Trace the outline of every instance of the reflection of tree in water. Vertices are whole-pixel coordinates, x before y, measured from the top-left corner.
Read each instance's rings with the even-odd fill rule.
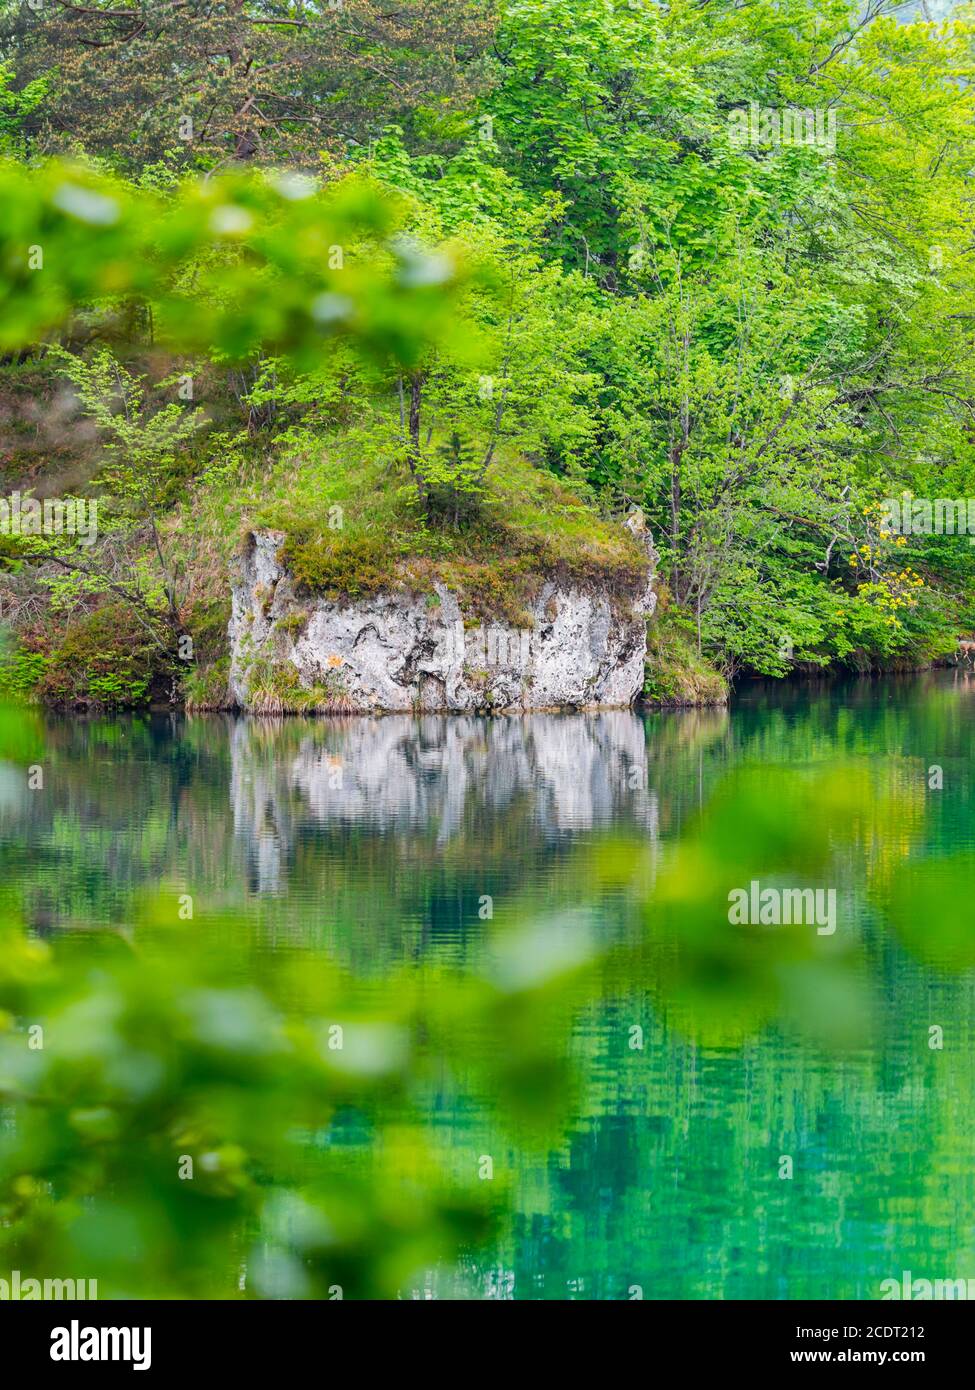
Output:
[[[0,803],[0,845],[5,875],[19,892],[28,918],[49,927],[130,922],[132,894],[172,876],[224,893],[232,866],[226,862],[227,809],[225,788],[229,755],[225,720],[213,720],[204,741],[194,723],[174,717],[87,719],[50,716],[45,719],[45,794],[35,796],[18,777],[15,791]]]
[[[524,1296],[624,1297],[634,1283],[648,1296],[873,1296],[909,1250],[917,1270],[966,1274],[964,1241],[975,1206],[970,1170],[973,1036],[969,976],[941,968],[945,903],[931,896],[920,939],[896,908],[905,891],[931,890],[948,871],[939,857],[970,842],[971,694],[946,677],[886,687],[860,685],[774,706],[757,689],[730,715],[574,717],[555,757],[549,736],[563,721],[174,721],[52,725],[48,809],[11,784],[2,819],[5,859],[39,915],[58,921],[61,870],[78,896],[60,920],[128,922],[138,886],[183,883],[230,908],[217,922],[202,911],[191,926],[207,954],[221,942],[236,953],[206,987],[219,990],[277,986],[284,1007],[313,992],[316,971],[329,1001],[340,973],[369,999],[370,1017],[394,1021],[414,1047],[407,1095],[435,1155],[426,1170],[469,1177],[478,1154],[493,1153],[514,1200],[513,1220],[483,1254],[468,1253],[460,1288]],[[844,931],[824,941],[811,931],[730,931],[721,905],[727,884],[757,873],[824,877],[840,886]],[[949,771],[943,797],[925,796],[925,766],[936,755]],[[125,962],[166,949],[167,918]],[[476,918],[477,895],[495,888],[498,910],[492,923]],[[775,1167],[782,1153],[796,1156],[796,1179],[782,1183]],[[926,1046],[932,1018],[949,1039],[943,1054]],[[436,1271],[429,1287],[450,1292],[453,1276]],[[952,936],[953,966],[965,965],[964,941]],[[248,1070],[240,1124],[254,1109]],[[642,1050],[627,1046],[633,1023],[645,1030]],[[281,1082],[276,1075],[264,1099],[273,1115]],[[154,984],[163,959],[138,982]]]
[[[943,674],[900,681],[746,687],[734,710],[516,717],[487,720],[439,717],[266,722],[217,717],[47,721],[49,774],[44,796],[30,795],[19,775],[0,784],[0,846],[6,879],[22,886],[28,918],[43,932],[73,922],[126,923],[133,892],[162,880],[190,885],[196,895],[243,906],[256,894],[284,939],[341,939],[396,952],[395,939],[412,951],[426,939],[479,930],[478,900],[522,893],[544,869],[550,892],[575,845],[602,828],[625,827],[644,837],[671,839],[707,804],[717,782],[730,768],[755,759],[775,767],[834,757],[913,758],[944,763],[955,788],[970,793],[975,734],[968,715],[970,688]],[[948,834],[935,803],[926,831],[936,844]]]
[[[573,1050],[586,1057],[587,1088],[569,1132],[552,1153],[506,1149],[521,1201],[500,1244],[453,1276],[443,1272],[434,1286],[441,1297],[464,1291],[483,1297],[626,1299],[636,1284],[645,1298],[879,1298],[881,1281],[904,1267],[971,1274],[971,1254],[964,1244],[975,1208],[975,1184],[957,1160],[972,1144],[971,1086],[975,1083],[975,1035],[966,981],[930,979],[907,957],[889,961],[879,981],[888,996],[867,1052],[830,1054],[776,1029],[740,1049],[703,1047],[681,1038],[648,1014],[638,995],[588,1007],[577,1023]],[[960,1044],[949,1065],[953,1083],[945,1085],[943,1060],[926,1050],[924,1032],[929,1013],[948,1020]],[[639,1017],[648,1027],[643,1051],[627,1051],[627,1029]],[[796,1158],[795,1178],[781,1181],[777,1162],[784,1152]]]

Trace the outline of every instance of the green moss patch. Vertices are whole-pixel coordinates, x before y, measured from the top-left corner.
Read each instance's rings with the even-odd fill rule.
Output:
[[[647,561],[641,546],[618,521],[604,520],[572,490],[520,460],[499,468],[477,516],[461,528],[433,527],[419,517],[400,478],[366,469],[353,492],[349,477],[324,488],[317,502],[305,493],[268,505],[254,523],[285,532],[282,560],[303,594],[353,599],[383,591],[406,590],[432,597],[437,580],[457,595],[464,613],[474,620],[499,620],[519,627],[530,621],[526,609],[547,578],[598,589],[624,602],[634,600],[645,588]],[[336,525],[336,506],[342,521]]]

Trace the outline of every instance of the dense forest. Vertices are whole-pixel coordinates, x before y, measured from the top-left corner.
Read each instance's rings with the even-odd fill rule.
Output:
[[[0,1298],[58,1298],[77,1278],[106,1299],[799,1299],[872,1299],[974,1283],[972,970],[975,536],[975,7],[916,0],[0,0]],[[490,631],[530,636],[522,674],[558,646],[570,594],[582,596],[565,670],[589,660],[619,699],[494,699],[490,673],[460,701],[426,696],[431,630]],[[388,668],[408,649],[410,703],[352,702],[347,654],[361,641]],[[210,1354],[284,1345],[256,1321],[229,1337],[207,1313]],[[293,658],[314,624],[349,616],[346,648],[319,637],[314,678]],[[667,1312],[653,1338],[687,1356],[717,1339],[681,1340]],[[784,1356],[765,1312],[747,1353]],[[371,620],[395,606],[407,637],[397,649]],[[189,1346],[182,1309],[170,1356]]]
[[[294,574],[311,590],[353,595],[446,573],[479,613],[515,614],[526,565],[570,566],[607,583],[631,561],[617,523],[635,510],[645,516],[661,558],[646,691],[651,698],[714,698],[741,673],[920,667],[945,656],[975,628],[966,499],[975,495],[971,192],[975,16],[968,9],[838,0],[693,0],[584,3],[579,0],[406,0],[391,9],[379,0],[138,0],[82,4],[0,5],[1,292],[0,439],[7,501],[0,547],[5,690],[63,704],[227,703],[228,561],[249,526],[283,529]],[[43,526],[44,502],[80,517],[95,500],[98,526]]]

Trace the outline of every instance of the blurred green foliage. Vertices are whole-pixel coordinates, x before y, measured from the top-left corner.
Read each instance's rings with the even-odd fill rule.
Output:
[[[649,746],[671,766],[681,835],[662,858],[657,843],[618,828],[552,858],[550,876],[517,865],[527,840],[517,809],[479,812],[476,873],[465,837],[445,851],[418,829],[406,861],[395,845],[341,825],[319,831],[323,861],[302,850],[293,869],[307,877],[308,903],[331,902],[343,934],[323,940],[310,917],[300,932],[276,895],[209,910],[198,897],[186,921],[186,876],[224,897],[241,882],[224,845],[228,769],[210,724],[173,753],[217,760],[199,786],[198,821],[173,838],[172,804],[160,749],[140,742],[139,724],[96,726],[91,755],[146,801],[137,839],[146,861],[125,899],[98,904],[71,888],[68,840],[55,861],[72,930],[46,939],[19,925],[20,902],[36,924],[39,888],[55,865],[7,859],[8,919],[0,949],[0,1088],[6,1121],[0,1131],[0,1266],[98,1279],[101,1295],[241,1297],[395,1297],[423,1287],[429,1270],[464,1266],[501,1231],[525,1152],[552,1153],[600,1084],[600,1061],[580,1045],[580,1019],[642,998],[639,1017],[700,1047],[738,1050],[777,1027],[797,1030],[817,1047],[850,1055],[875,1033],[878,1002],[868,965],[869,941],[850,927],[851,904],[869,899],[899,927],[917,921],[934,876],[949,889],[961,882],[965,862],[915,861],[925,815],[916,766],[854,757],[858,733],[841,720],[777,735],[776,760],[722,772],[725,715],[662,725]],[[825,939],[809,924],[770,928],[729,924],[728,892],[754,878],[787,885],[838,885],[845,930]],[[469,896],[492,884],[498,909],[461,952],[409,945],[416,894],[459,891]],[[260,783],[293,743],[311,737],[338,747],[351,731],[298,724],[261,731],[236,775]],[[943,933],[928,906],[924,942],[908,929],[904,941],[943,968],[969,964],[949,910]],[[77,866],[84,874],[99,838],[118,839],[110,825],[70,816],[59,833],[87,837]],[[59,802],[86,765],[59,756],[57,727],[47,771]],[[19,715],[7,727],[7,756],[34,756]],[[151,754],[155,794],[123,771]],[[711,745],[707,794],[697,784],[702,746]],[[479,1176],[485,1154],[496,1164],[493,1182]],[[471,1126],[458,1125],[456,1106],[469,1107]],[[327,851],[332,834],[341,835],[342,855]],[[90,930],[107,912],[116,929]],[[448,1096],[454,1120],[437,1123]],[[916,886],[899,906],[904,881]]]
[[[0,237],[0,348],[22,348],[64,323],[78,306],[94,301],[152,298],[158,337],[184,351],[205,350],[237,360],[257,351],[287,351],[304,367],[315,365],[327,340],[346,338],[382,361],[415,362],[428,344],[450,334],[452,294],[463,278],[463,268],[444,253],[434,255],[395,235],[403,223],[394,198],[370,180],[350,176],[322,189],[305,175],[226,174],[211,181],[189,180],[165,196],[84,167],[55,162],[31,169],[7,160],[0,165],[0,197],[7,211]]]
[[[414,1122],[382,1123],[382,1115],[404,1096],[414,1062],[410,1028],[415,1004],[407,984],[392,1009],[378,1016],[353,1010],[339,973],[321,961],[263,960],[260,987],[245,982],[245,960],[234,946],[235,922],[199,916],[190,929],[140,924],[136,946],[119,939],[60,943],[56,952],[6,932],[0,969],[6,1021],[0,1091],[15,1120],[0,1146],[2,1233],[0,1245],[13,1267],[65,1269],[99,1281],[101,1295],[231,1297],[329,1297],[391,1297],[434,1260],[485,1232],[489,1214],[472,1169],[469,1185],[446,1181]],[[42,1050],[30,1051],[25,1030],[36,1020],[44,1029]],[[343,1049],[330,1051],[330,1027],[344,1028]],[[371,1142],[368,1163],[354,1135],[364,1130]],[[156,903],[157,915],[174,917],[177,903]]]

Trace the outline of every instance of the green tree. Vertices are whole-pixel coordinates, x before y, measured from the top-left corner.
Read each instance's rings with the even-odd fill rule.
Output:
[[[491,30],[489,5],[462,0],[409,0],[390,8],[373,0],[167,0],[97,1],[84,5],[55,0],[35,10],[7,0],[0,13],[0,42],[26,92],[46,73],[53,76],[30,107],[29,134],[36,152],[47,155],[88,154],[135,175],[155,162],[206,169],[240,161],[317,168],[327,150],[334,157],[375,137],[386,120],[399,119],[427,140],[457,139],[471,95],[481,82]]]

